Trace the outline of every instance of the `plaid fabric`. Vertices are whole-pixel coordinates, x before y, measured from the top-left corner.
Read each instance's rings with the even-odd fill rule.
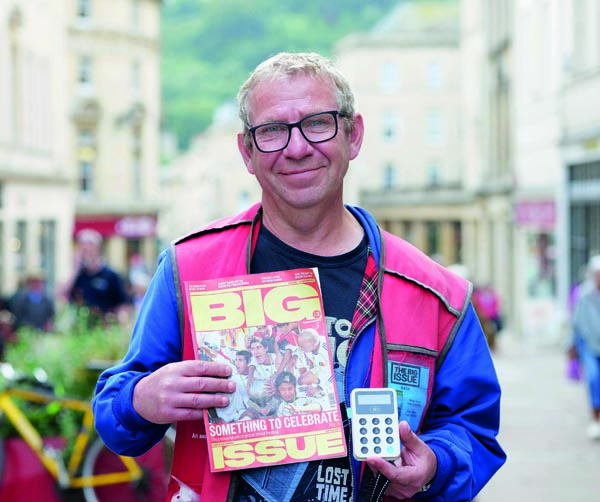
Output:
[[[348,354],[356,336],[369,321],[376,315],[377,285],[377,269],[374,257],[370,249],[365,271],[355,311],[353,316],[347,352]]]

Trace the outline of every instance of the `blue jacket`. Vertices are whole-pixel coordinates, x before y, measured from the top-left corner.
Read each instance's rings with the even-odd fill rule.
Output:
[[[360,208],[349,208],[361,222],[367,234],[382,276],[382,283],[390,285],[382,301],[383,318],[396,316],[396,311],[413,326],[418,320],[421,304],[437,305],[440,311],[450,311],[455,318],[437,347],[416,347],[417,334],[403,346],[382,344],[386,361],[386,385],[391,381],[387,369],[393,367],[393,351],[398,349],[403,355],[408,347],[415,357],[434,357],[425,415],[410,424],[420,431],[420,436],[434,451],[438,460],[438,470],[431,487],[423,496],[429,501],[472,500],[507,458],[496,439],[499,426],[500,404],[500,388],[485,339],[467,294],[458,308],[452,300],[454,280],[451,275],[403,241],[386,233],[382,234],[371,216]],[[107,446],[121,454],[136,456],[146,451],[162,438],[167,426],[152,424],[137,415],[132,405],[133,389],[137,381],[164,364],[181,360],[182,348],[178,318],[177,299],[170,250],[160,255],[158,267],[149,287],[135,325],[129,350],[122,362],[101,375],[93,403],[97,429]],[[369,377],[365,353],[373,350],[374,339],[387,336],[381,319],[368,327],[357,339],[348,363],[346,393]],[[255,210],[237,221],[249,221],[257,214]],[[224,234],[232,223],[228,221],[222,225]],[[211,238],[215,239],[214,224],[211,228]],[[388,324],[387,330],[390,334],[393,330]]]

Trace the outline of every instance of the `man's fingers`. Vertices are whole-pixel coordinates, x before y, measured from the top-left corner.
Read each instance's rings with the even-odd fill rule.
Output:
[[[232,373],[232,369],[230,365],[209,361],[205,361],[191,360],[178,363],[182,376],[207,376],[224,378],[229,377]]]
[[[231,393],[235,391],[236,383],[226,378],[219,378],[200,376],[198,377],[187,377],[182,383],[179,390],[184,393],[207,393],[211,394],[218,393]]]
[[[407,421],[404,420],[400,422],[399,427],[400,438],[403,446],[407,448],[412,449],[418,445],[419,441],[418,437],[412,430],[409,425]]]
[[[175,408],[198,409],[217,407],[223,407],[229,405],[229,397],[225,394],[197,393],[181,393],[173,400],[172,404]]]
[[[383,474],[386,478],[391,479],[395,476],[397,467],[386,460],[379,457],[369,457],[366,461],[369,466],[373,472],[375,476],[379,473]]]

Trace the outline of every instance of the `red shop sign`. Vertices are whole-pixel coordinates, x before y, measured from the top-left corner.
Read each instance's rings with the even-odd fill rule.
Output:
[[[74,234],[85,228],[93,229],[99,232],[102,236],[107,237],[115,235],[127,238],[138,238],[151,236],[155,236],[157,224],[155,216],[145,215],[130,215],[132,216],[114,217],[96,216],[92,217],[86,216],[77,218],[74,227]]]

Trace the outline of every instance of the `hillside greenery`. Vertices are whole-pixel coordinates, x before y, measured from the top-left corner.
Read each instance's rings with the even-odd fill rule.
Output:
[[[180,148],[185,149],[192,137],[210,124],[216,108],[224,102],[235,98],[238,88],[255,66],[265,58],[280,51],[315,51],[331,57],[334,44],[350,32],[368,30],[397,4],[398,0],[288,0],[280,2],[269,0],[164,0],[162,7],[162,68],[163,129],[176,134]]]

